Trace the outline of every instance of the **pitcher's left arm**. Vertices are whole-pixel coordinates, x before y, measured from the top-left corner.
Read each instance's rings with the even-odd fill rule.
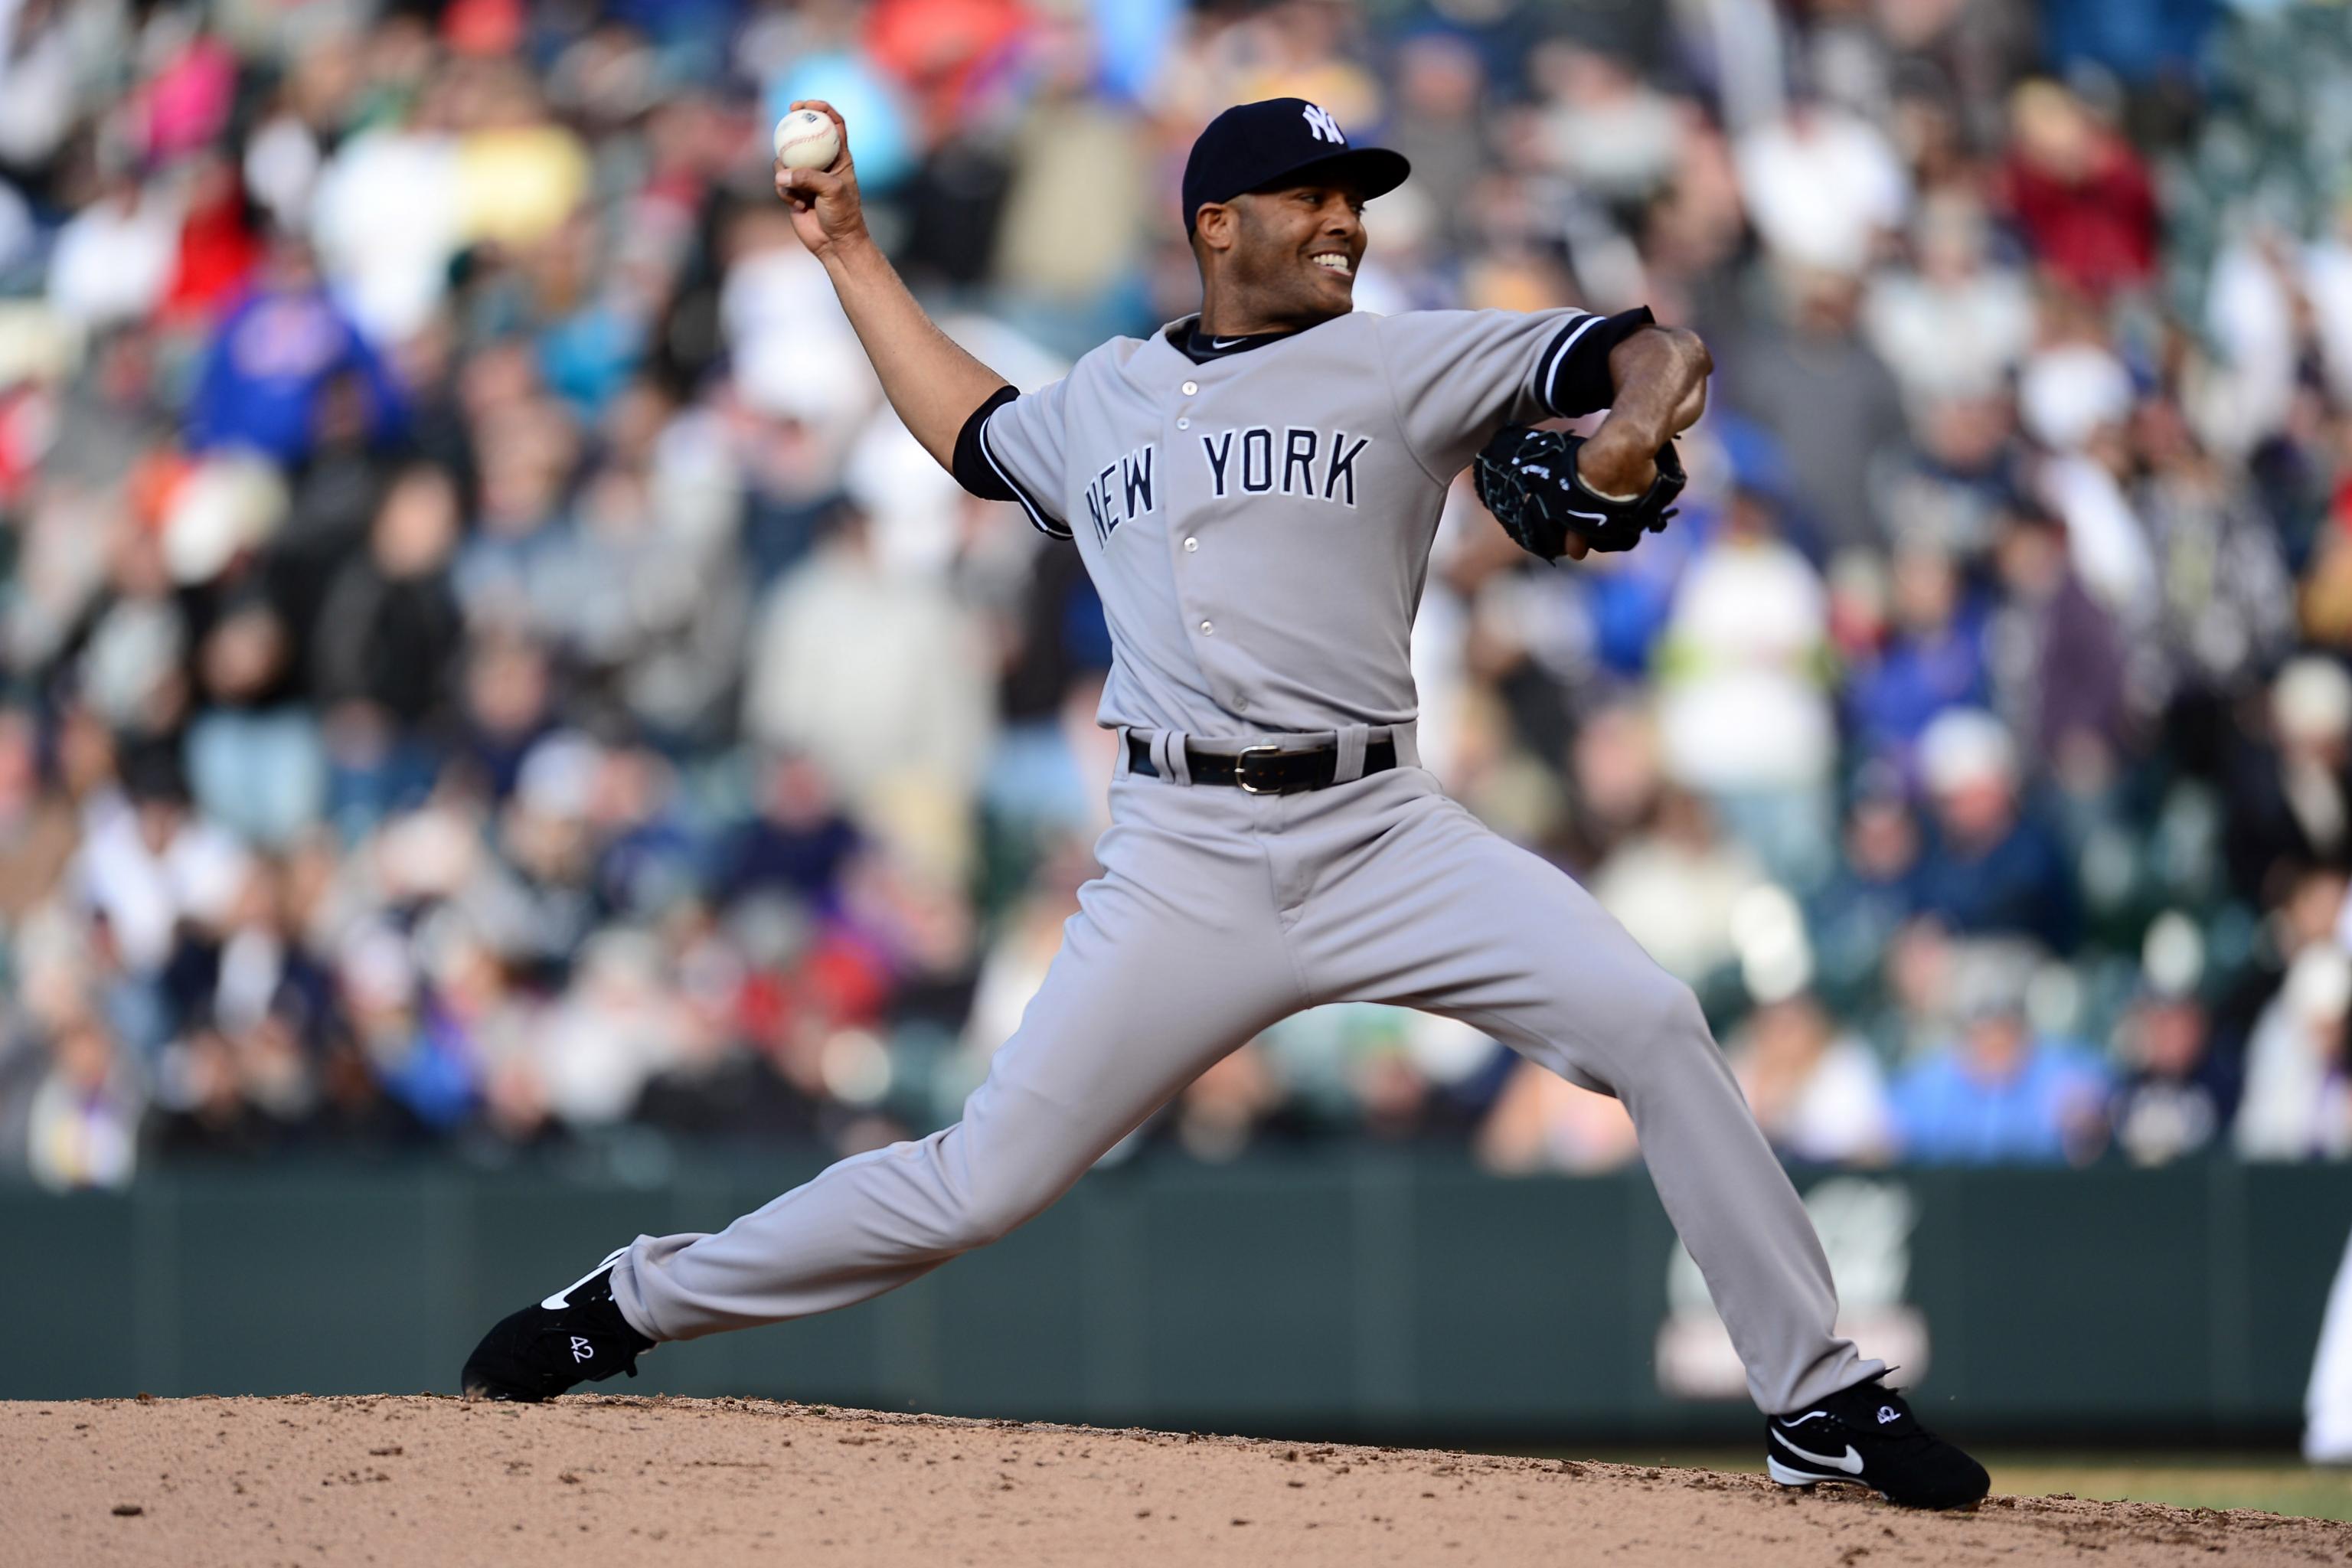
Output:
[[[1712,355],[1696,333],[1683,328],[1652,325],[1626,336],[1611,350],[1608,362],[1615,395],[1601,426],[1576,453],[1577,471],[1591,488],[1608,494],[1631,498],[1645,492],[1655,479],[1657,453],[1676,435],[1695,423],[1705,411],[1707,379],[1713,368]]]

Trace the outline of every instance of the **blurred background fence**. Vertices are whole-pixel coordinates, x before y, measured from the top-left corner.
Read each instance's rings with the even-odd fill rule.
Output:
[[[1222,1167],[1171,1163],[1098,1173],[1030,1227],[866,1308],[660,1350],[610,1392],[764,1395],[878,1408],[1309,1436],[1362,1436],[1496,1443],[1749,1441],[1756,1419],[1728,1344],[1645,1181],[1637,1176],[1499,1181],[1456,1157],[1364,1153]],[[1848,1326],[1897,1363],[1923,1412],[1977,1440],[2261,1444],[2293,1437],[2335,1256],[2309,1237],[2352,1227],[2352,1172],[2211,1162],[2156,1172],[1904,1172],[1801,1178],[1839,1274]],[[654,1189],[529,1177],[322,1168],[147,1180],[127,1196],[0,1198],[0,1232],[29,1267],[11,1296],[11,1332],[34,1351],[0,1365],[0,1397],[449,1390],[457,1359],[489,1318],[574,1276],[616,1237],[711,1226],[809,1172],[767,1163],[691,1170]]]
[[[1009,1035],[1074,909],[1111,768],[1091,719],[1110,653],[1099,605],[1069,550],[956,491],[883,405],[820,270],[795,244],[769,191],[768,125],[786,102],[824,96],[845,111],[877,233],[934,311],[1024,386],[1115,331],[1147,332],[1197,300],[1174,191],[1184,148],[1227,103],[1296,91],[1413,157],[1417,177],[1370,212],[1360,302],[1381,309],[1647,304],[1706,333],[1719,364],[1682,518],[1634,554],[1553,572],[1520,556],[1457,487],[1415,635],[1423,753],[1447,787],[1498,828],[1580,878],[1699,992],[1776,1145],[1807,1169],[1835,1169],[1882,1297],[1906,1204],[1935,1377],[2105,1363],[2132,1325],[2171,1325],[2145,1381],[2166,1420],[2276,1423],[2346,1229],[2331,1183],[2352,1150],[2352,24],[2339,5],[2287,0],[0,0],[0,1216],[54,1258],[35,1306],[76,1346],[20,1371],[51,1391],[286,1384],[232,1307],[227,1267],[290,1291],[304,1255],[270,1256],[268,1215],[320,1257],[270,1350],[363,1321],[421,1384],[423,1318],[490,1308],[575,1276],[640,1208],[713,1221],[766,1193],[675,1173],[741,1158],[814,1163],[942,1124]],[[1413,1172],[1393,1201],[1478,1203],[1446,1229],[1495,1255],[1465,1277],[1526,1283],[1530,1313],[1614,1305],[1615,1343],[1706,1384],[1704,1323],[1661,1339],[1622,1292],[1668,1290],[1662,1239],[1633,1187],[1499,1180],[1609,1173],[1637,1152],[1623,1114],[1460,1026],[1386,1009],[1332,1008],[1267,1032],[1190,1089],[1044,1228],[845,1323],[669,1357],[715,1386],[839,1386],[976,1404],[992,1375],[953,1341],[960,1291],[1023,1300],[1014,1261],[1040,1260],[1037,1301],[1122,1324],[1181,1295],[1244,1357],[1261,1298],[1268,1313],[1392,1310],[1331,1286],[1347,1270],[1442,1291],[1431,1255],[1367,1252],[1353,1172]],[[1393,1347],[1366,1382],[1288,1383],[1276,1357],[1265,1386],[1377,1413],[1484,1372]],[[1021,1407],[1157,1410],[1178,1418],[1189,1378],[1110,1354]],[[1298,1215],[1245,1291],[1207,1231]],[[2021,1234],[2088,1205],[2074,1254],[2002,1256],[1983,1214]],[[860,1345],[931,1311],[924,1356]],[[1655,1384],[1647,1360],[1538,1384]]]

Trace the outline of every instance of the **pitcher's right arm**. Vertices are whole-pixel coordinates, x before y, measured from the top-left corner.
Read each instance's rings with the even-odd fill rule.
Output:
[[[910,433],[940,465],[952,472],[959,435],[974,411],[1009,384],[955,343],[927,316],[866,230],[845,123],[837,111],[823,100],[804,100],[791,107],[814,109],[831,117],[841,138],[841,152],[825,170],[775,168],[775,192],[793,207],[793,226],[804,245],[822,262],[893,406]]]

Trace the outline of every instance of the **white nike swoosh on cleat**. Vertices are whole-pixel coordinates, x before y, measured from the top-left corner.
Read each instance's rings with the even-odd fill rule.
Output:
[[[1772,1436],[1792,1454],[1811,1463],[1859,1477],[1864,1468],[1864,1460],[1849,1443],[1842,1458],[1821,1455],[1801,1448],[1776,1430]]]
[[[1833,1482],[1835,1479],[1782,1461],[1777,1454],[1767,1453],[1767,1472],[1771,1480],[1783,1487],[1808,1489],[1825,1482]],[[1861,1481],[1864,1486],[1871,1485],[1866,1481]],[[1883,1489],[1878,1495],[1885,1497]]]
[[[543,1299],[540,1304],[542,1310],[553,1311],[566,1310],[570,1305],[569,1297],[571,1293],[605,1271],[627,1251],[626,1247],[614,1249],[595,1268],[560,1291]]]

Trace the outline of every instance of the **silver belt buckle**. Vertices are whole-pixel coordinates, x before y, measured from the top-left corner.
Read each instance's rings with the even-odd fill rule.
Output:
[[[1284,793],[1280,787],[1260,788],[1253,785],[1247,774],[1247,759],[1256,755],[1280,756],[1281,747],[1275,745],[1258,745],[1246,748],[1235,754],[1235,784],[1246,794],[1256,795],[1277,795]]]

